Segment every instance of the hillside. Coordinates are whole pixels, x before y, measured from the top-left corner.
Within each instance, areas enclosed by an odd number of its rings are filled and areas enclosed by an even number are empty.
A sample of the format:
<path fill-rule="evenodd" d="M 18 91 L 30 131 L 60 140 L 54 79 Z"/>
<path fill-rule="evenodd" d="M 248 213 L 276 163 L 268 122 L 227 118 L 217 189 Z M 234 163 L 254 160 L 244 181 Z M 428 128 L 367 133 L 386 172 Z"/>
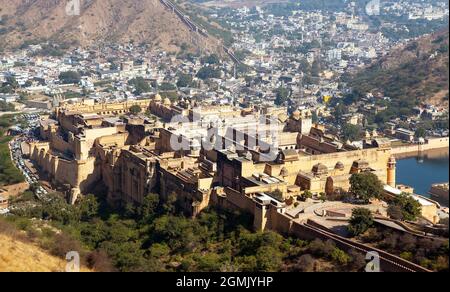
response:
<path fill-rule="evenodd" d="M 28 219 L 18 218 L 10 222 L 4 217 L 0 217 L 0 272 L 65 272 L 67 263 L 65 256 L 68 250 L 72 250 L 84 252 L 81 248 L 77 248 L 75 244 L 68 245 L 67 237 L 53 234 L 52 227 L 43 222 L 34 222 Z M 91 256 L 92 269 L 88 269 L 83 263 L 80 270 L 83 272 L 103 271 L 105 261 L 101 262 L 99 256 Z M 85 263 L 86 258 L 82 257 L 80 262 Z"/>
<path fill-rule="evenodd" d="M 68 15 L 66 8 L 68 1 L 54 0 L 36 0 L 32 1 L 14 0 L 3 0 L 0 10 L 0 46 L 8 47 L 21 46 L 24 42 L 33 43 L 42 40 L 48 40 L 59 43 L 72 44 L 80 44 L 84 46 L 101 43 L 124 42 L 133 41 L 137 44 L 144 43 L 149 44 L 154 48 L 161 48 L 168 51 L 178 51 L 180 47 L 187 48 L 193 51 L 199 49 L 206 51 L 215 51 L 217 46 L 217 40 L 212 39 L 207 42 L 191 33 L 181 20 L 163 6 L 159 0 L 86 0 L 80 1 L 79 15 Z M 75 3 L 79 0 L 71 0 Z M 74 11 L 69 9 L 70 14 Z"/>
<path fill-rule="evenodd" d="M 387 55 L 370 66 L 350 78 L 350 85 L 358 92 L 363 94 L 367 92 L 378 93 L 391 97 L 395 106 L 399 107 L 410 108 L 419 102 L 425 102 L 437 105 L 444 105 L 448 104 L 448 99 L 449 89 L 448 85 L 449 63 L 449 54 L 448 50 L 449 40 L 449 31 L 447 30 L 424 36 L 394 49 Z"/>
<path fill-rule="evenodd" d="M 65 270 L 66 262 L 59 258 L 50 255 L 46 252 L 33 244 L 18 240 L 10 236 L 0 234 L 0 272 L 61 272 Z"/>

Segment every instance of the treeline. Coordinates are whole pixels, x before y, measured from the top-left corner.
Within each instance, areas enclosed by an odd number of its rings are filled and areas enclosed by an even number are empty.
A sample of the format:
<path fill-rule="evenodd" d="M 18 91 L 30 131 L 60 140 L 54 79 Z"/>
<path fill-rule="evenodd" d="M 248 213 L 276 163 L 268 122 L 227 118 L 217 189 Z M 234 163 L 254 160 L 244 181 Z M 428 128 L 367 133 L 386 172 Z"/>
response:
<path fill-rule="evenodd" d="M 365 265 L 364 259 L 356 254 L 348 254 L 339 249 L 331 242 L 314 241 L 310 242 L 292 238 L 286 238 L 274 232 L 251 232 L 252 217 L 247 214 L 211 208 L 201 213 L 196 219 L 187 218 L 178 213 L 175 194 L 163 201 L 157 194 L 149 194 L 140 206 L 128 205 L 114 212 L 101 200 L 92 195 L 86 196 L 76 206 L 69 206 L 59 195 L 51 195 L 51 201 L 40 203 L 19 197 L 10 220 L 17 220 L 22 222 L 24 218 L 37 218 L 46 220 L 63 233 L 58 235 L 47 230 L 44 241 L 49 242 L 51 253 L 62 256 L 64 250 L 82 250 L 87 266 L 120 271 L 178 271 L 182 272 L 203 271 L 245 271 L 249 272 L 262 271 L 336 271 L 340 269 L 359 270 Z M 23 224 L 27 229 L 32 230 L 29 224 Z"/>

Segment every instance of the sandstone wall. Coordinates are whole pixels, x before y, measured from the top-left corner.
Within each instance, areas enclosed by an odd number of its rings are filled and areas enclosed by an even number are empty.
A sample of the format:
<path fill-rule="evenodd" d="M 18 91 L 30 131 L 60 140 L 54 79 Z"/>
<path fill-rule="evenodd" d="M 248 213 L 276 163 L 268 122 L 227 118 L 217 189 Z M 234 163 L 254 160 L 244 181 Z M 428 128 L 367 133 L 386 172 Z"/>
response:
<path fill-rule="evenodd" d="M 449 148 L 449 137 L 444 137 L 440 138 L 433 138 L 426 140 L 426 143 L 421 145 L 419 144 L 415 144 L 397 147 L 392 148 L 392 154 L 398 157 L 402 157 L 402 155 L 409 154 L 419 154 L 420 152 L 434 150 L 436 149 Z"/>
<path fill-rule="evenodd" d="M 88 191 L 92 184 L 99 179 L 99 171 L 95 169 L 95 158 L 90 158 L 84 161 L 67 160 L 52 154 L 49 150 L 48 143 L 39 143 L 32 146 L 31 160 L 35 161 L 41 170 L 47 174 L 54 183 L 61 185 L 68 184 L 75 188 L 79 188 L 82 193 Z"/>
<path fill-rule="evenodd" d="M 269 175 L 280 178 L 280 174 L 283 167 L 287 169 L 289 174 L 286 180 L 291 184 L 295 184 L 297 177 L 298 171 L 309 172 L 312 170 L 313 166 L 320 163 L 326 166 L 330 169 L 334 169 L 337 162 L 342 162 L 344 166 L 343 173 L 350 173 L 351 167 L 354 161 L 360 159 L 366 160 L 371 168 L 380 171 L 380 180 L 386 183 L 387 181 L 387 164 L 391 155 L 390 149 L 381 149 L 376 148 L 372 149 L 368 149 L 345 152 L 340 152 L 327 154 L 300 156 L 298 161 L 286 162 L 283 164 L 279 164 L 267 165 L 266 170 Z"/>

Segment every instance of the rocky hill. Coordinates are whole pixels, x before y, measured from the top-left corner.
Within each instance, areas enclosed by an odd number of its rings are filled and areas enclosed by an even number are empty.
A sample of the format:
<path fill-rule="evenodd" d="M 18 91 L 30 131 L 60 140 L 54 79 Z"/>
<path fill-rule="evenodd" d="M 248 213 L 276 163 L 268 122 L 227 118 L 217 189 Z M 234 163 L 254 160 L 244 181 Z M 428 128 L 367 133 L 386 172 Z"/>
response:
<path fill-rule="evenodd" d="M 368 92 L 377 93 L 381 93 L 392 98 L 395 103 L 399 106 L 407 107 L 418 102 L 424 102 L 441 105 L 448 104 L 449 86 L 448 87 L 449 77 L 449 30 L 448 29 L 429 35 L 424 36 L 394 49 L 390 53 L 373 64 L 352 77 L 350 83 L 354 89 L 362 93 Z"/>
<path fill-rule="evenodd" d="M 8 48 L 21 45 L 25 42 L 30 43 L 49 40 L 57 43 L 89 45 L 101 43 L 126 42 L 131 41 L 137 44 L 146 43 L 155 48 L 161 48 L 168 51 L 177 51 L 181 48 L 192 50 L 200 49 L 204 51 L 216 51 L 218 45 L 217 40 L 212 39 L 208 40 L 203 39 L 190 32 L 180 19 L 163 6 L 159 0 L 2 0 L 0 11 L 0 46 Z"/>

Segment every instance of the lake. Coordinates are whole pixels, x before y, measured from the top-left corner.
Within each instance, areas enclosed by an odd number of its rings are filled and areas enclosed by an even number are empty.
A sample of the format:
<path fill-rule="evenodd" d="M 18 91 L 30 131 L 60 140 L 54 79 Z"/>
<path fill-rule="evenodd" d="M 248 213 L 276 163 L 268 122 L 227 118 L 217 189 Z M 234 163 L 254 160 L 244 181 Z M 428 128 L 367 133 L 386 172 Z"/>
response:
<path fill-rule="evenodd" d="M 446 149 L 433 150 L 424 153 L 418 156 L 402 158 L 403 159 L 398 158 L 397 161 L 396 180 L 397 184 L 403 184 L 414 187 L 415 193 L 429 197 L 428 192 L 432 184 L 437 183 L 449 182 L 449 151 L 447 147 Z"/>

